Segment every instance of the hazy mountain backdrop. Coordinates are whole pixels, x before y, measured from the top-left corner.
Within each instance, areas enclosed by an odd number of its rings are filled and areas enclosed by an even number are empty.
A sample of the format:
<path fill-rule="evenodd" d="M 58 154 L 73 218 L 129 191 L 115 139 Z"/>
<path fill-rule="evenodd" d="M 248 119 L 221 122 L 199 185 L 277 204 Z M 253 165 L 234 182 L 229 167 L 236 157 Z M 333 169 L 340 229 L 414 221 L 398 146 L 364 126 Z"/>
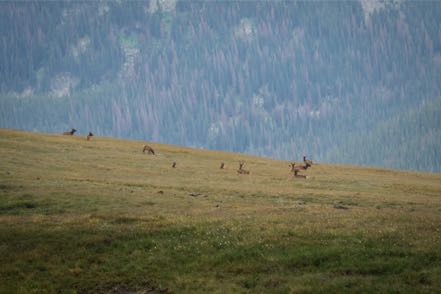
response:
<path fill-rule="evenodd" d="M 149 2 L 119 1 L 70 1 L 0 2 L 0 127 L 16 128 L 60 133 L 74 126 L 82 135 L 90 131 L 100 135 L 134 138 L 197 147 L 235 151 L 286 159 L 300 159 L 304 154 L 318 161 L 349 163 L 441 172 L 441 1 L 316 1 L 310 2 L 192 1 L 153 0 Z"/>

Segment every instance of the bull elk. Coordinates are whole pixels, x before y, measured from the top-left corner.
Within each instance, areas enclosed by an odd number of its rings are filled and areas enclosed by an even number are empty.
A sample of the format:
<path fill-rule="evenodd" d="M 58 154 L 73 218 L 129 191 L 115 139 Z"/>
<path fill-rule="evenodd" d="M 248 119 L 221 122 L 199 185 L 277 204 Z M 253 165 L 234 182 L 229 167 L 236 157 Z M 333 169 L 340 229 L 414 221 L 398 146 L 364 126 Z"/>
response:
<path fill-rule="evenodd" d="M 91 138 L 92 137 L 94 136 L 92 132 L 89 132 L 88 136 L 87 134 L 87 140 L 88 142 Z"/>
<path fill-rule="evenodd" d="M 249 174 L 251 173 L 247 170 L 244 170 L 243 167 L 245 163 L 244 161 L 239 161 L 239 169 L 236 171 L 240 174 Z"/>
<path fill-rule="evenodd" d="M 144 154 L 147 150 L 148 154 L 152 154 L 155 155 L 155 153 L 153 149 L 154 148 L 149 147 L 151 146 L 145 145 L 143 147 L 143 152 Z"/>
<path fill-rule="evenodd" d="M 70 135 L 70 136 L 74 135 L 74 134 L 77 130 L 73 128 L 72 129 L 71 131 L 63 132 L 63 135 Z"/>

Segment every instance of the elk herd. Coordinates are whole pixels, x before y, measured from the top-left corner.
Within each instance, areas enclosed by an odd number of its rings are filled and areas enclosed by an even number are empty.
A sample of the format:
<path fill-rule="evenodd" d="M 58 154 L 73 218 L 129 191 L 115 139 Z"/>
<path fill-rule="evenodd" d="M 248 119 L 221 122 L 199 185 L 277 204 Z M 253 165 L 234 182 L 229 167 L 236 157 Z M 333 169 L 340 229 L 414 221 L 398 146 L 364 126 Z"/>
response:
<path fill-rule="evenodd" d="M 308 179 L 307 175 L 300 174 L 300 171 L 305 171 L 313 165 L 313 161 L 306 158 L 306 156 L 303 156 L 303 164 L 298 165 L 294 162 L 290 163 L 291 170 L 290 171 L 295 178 Z M 245 161 L 241 160 L 239 162 L 239 167 L 236 172 L 239 174 L 249 175 L 250 171 L 243 168 Z M 144 145 L 142 151 L 144 153 L 152 155 L 156 155 L 156 154 L 153 148 L 147 145 Z M 63 132 L 63 135 L 73 136 L 77 130 L 72 127 L 71 131 Z M 90 131 L 86 138 L 88 142 L 94 135 Z M 223 161 L 220 166 L 220 169 L 225 169 L 225 164 Z M 172 168 L 176 168 L 177 164 L 175 161 L 172 164 Z"/>

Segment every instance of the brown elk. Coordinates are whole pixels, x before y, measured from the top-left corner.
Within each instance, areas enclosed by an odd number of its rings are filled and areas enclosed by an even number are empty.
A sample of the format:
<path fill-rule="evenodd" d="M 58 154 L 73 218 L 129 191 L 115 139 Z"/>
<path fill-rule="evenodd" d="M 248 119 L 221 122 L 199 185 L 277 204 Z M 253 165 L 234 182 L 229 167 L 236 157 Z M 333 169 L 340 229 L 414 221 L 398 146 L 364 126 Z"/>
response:
<path fill-rule="evenodd" d="M 220 169 L 224 169 L 224 162 L 222 162 L 220 166 Z"/>
<path fill-rule="evenodd" d="M 63 132 L 63 135 L 70 135 L 70 136 L 74 135 L 74 134 L 77 130 L 73 128 L 72 129 L 71 131 Z"/>
<path fill-rule="evenodd" d="M 306 164 L 304 166 L 300 165 L 296 166 L 296 163 L 295 162 L 290 164 L 291 168 L 291 172 L 303 170 L 307 170 L 310 166 Z"/>
<path fill-rule="evenodd" d="M 306 159 L 306 156 L 303 156 L 303 160 L 305 164 L 305 165 L 312 166 L 313 165 L 313 161 L 311 160 Z"/>
<path fill-rule="evenodd" d="M 298 178 L 302 178 L 306 179 L 309 178 L 305 175 L 303 175 L 299 174 L 299 170 L 295 170 L 294 172 L 294 176 Z"/>
<path fill-rule="evenodd" d="M 89 132 L 89 134 L 87 136 L 87 140 L 88 142 L 91 138 L 92 137 L 94 136 L 93 133 Z"/>
<path fill-rule="evenodd" d="M 172 164 L 172 168 L 176 168 L 176 162 L 173 162 Z"/>
<path fill-rule="evenodd" d="M 249 174 L 251 173 L 247 170 L 244 170 L 243 167 L 245 163 L 244 161 L 239 161 L 239 169 L 236 171 L 240 174 Z"/>
<path fill-rule="evenodd" d="M 143 152 L 144 154 L 147 150 L 148 154 L 152 154 L 155 155 L 155 153 L 153 149 L 154 148 L 149 147 L 151 146 L 145 145 L 143 147 Z"/>

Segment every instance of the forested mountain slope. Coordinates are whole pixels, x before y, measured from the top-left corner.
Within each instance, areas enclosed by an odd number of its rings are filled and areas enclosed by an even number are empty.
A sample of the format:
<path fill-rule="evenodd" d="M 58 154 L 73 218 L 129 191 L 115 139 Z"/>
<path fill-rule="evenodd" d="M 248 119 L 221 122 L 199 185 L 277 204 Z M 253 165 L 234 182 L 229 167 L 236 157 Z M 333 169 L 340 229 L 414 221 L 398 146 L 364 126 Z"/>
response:
<path fill-rule="evenodd" d="M 441 165 L 441 151 L 440 147 L 441 129 L 441 101 L 437 101 L 425 104 L 420 107 L 397 115 L 378 124 L 372 129 L 362 133 L 356 134 L 346 140 L 344 144 L 339 146 L 338 149 L 328 152 L 329 159 L 340 157 L 340 162 L 347 163 L 356 163 L 360 164 L 394 166 L 403 169 L 415 168 L 420 169 L 438 170 Z M 359 146 L 363 146 L 363 152 L 359 151 Z M 398 144 L 389 144 L 389 142 L 395 142 Z"/>
<path fill-rule="evenodd" d="M 0 2 L 0 126 L 42 131 L 58 132 L 74 127 L 84 133 L 92 131 L 98 134 L 150 140 L 197 147 L 228 150 L 288 159 L 309 155 L 313 159 L 435 171 L 441 171 L 438 151 L 441 145 L 439 116 L 425 116 L 425 105 L 438 105 L 441 97 L 441 4 L 437 2 L 366 1 L 356 2 L 213 2 L 153 0 L 149 2 Z"/>

